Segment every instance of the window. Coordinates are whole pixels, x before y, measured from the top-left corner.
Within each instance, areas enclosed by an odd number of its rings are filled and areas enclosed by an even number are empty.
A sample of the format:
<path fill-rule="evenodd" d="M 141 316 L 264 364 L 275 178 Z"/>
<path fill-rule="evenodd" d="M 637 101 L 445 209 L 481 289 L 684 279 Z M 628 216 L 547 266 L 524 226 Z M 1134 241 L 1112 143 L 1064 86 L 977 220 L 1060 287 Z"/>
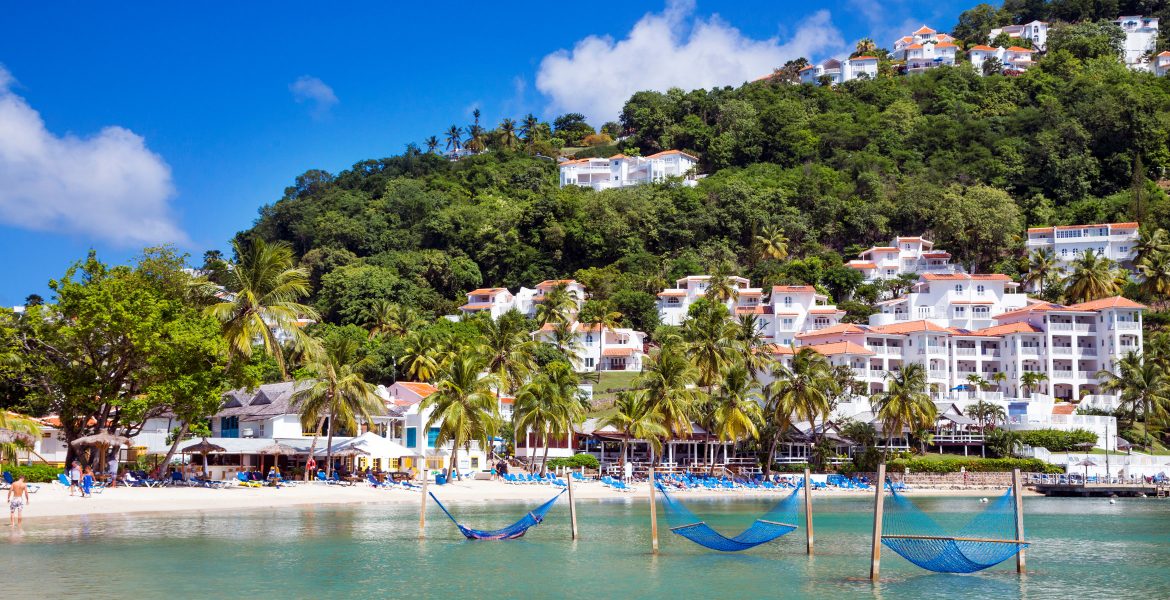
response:
<path fill-rule="evenodd" d="M 1061 255 L 1062 257 L 1066 257 L 1068 252 L 1068 250 L 1066 247 L 1065 249 L 1061 249 Z"/>
<path fill-rule="evenodd" d="M 594 358 L 590 357 L 588 357 L 584 359 L 584 364 L 586 368 L 594 368 L 595 366 L 595 362 Z"/>
<path fill-rule="evenodd" d="M 221 437 L 230 438 L 239 438 L 239 419 L 236 415 L 231 417 L 222 417 L 220 420 L 220 433 Z"/>
<path fill-rule="evenodd" d="M 1127 246 L 1120 246 L 1119 249 L 1119 253 L 1123 254 L 1128 253 L 1129 249 Z"/>
<path fill-rule="evenodd" d="M 956 284 L 954 287 L 954 291 L 957 293 L 961 293 L 963 292 L 963 288 L 962 284 Z"/>
<path fill-rule="evenodd" d="M 1098 247 L 1097 251 L 1098 255 L 1103 256 L 1105 252 L 1104 247 Z"/>
<path fill-rule="evenodd" d="M 417 428 L 413 427 L 406 427 L 406 446 L 409 448 L 413 448 L 417 446 Z"/>
<path fill-rule="evenodd" d="M 594 343 L 594 339 L 592 334 L 591 333 L 586 335 L 586 344 L 591 345 Z"/>
<path fill-rule="evenodd" d="M 976 318 L 987 318 L 989 313 L 988 307 L 984 306 L 977 306 L 973 308 L 973 316 Z"/>
<path fill-rule="evenodd" d="M 678 305 L 680 300 L 676 297 L 672 297 L 670 298 L 669 298 L 667 303 L 671 305 Z"/>
<path fill-rule="evenodd" d="M 782 327 L 785 329 L 792 329 L 794 325 L 794 318 L 782 318 Z"/>
<path fill-rule="evenodd" d="M 784 306 L 787 307 L 791 307 L 792 303 L 792 299 L 789 295 L 784 298 Z"/>
<path fill-rule="evenodd" d="M 435 448 L 435 443 L 439 435 L 440 429 L 437 427 L 432 427 L 428 429 L 427 434 L 428 438 L 427 442 L 427 446 L 431 448 Z"/>
<path fill-rule="evenodd" d="M 981 285 L 978 285 L 976 290 L 976 294 L 980 296 L 984 295 L 985 293 L 985 286 Z"/>
<path fill-rule="evenodd" d="M 966 311 L 964 306 L 955 306 L 954 309 L 954 313 L 956 318 L 965 318 Z"/>

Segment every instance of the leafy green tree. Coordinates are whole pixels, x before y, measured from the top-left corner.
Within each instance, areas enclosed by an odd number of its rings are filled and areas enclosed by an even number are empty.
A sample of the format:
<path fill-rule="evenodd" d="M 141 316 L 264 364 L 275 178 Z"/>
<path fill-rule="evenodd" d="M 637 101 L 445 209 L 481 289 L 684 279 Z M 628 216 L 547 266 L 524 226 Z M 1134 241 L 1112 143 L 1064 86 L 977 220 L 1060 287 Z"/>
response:
<path fill-rule="evenodd" d="M 643 373 L 635 380 L 635 387 L 645 392 L 645 398 L 652 410 L 663 418 L 662 424 L 668 431 L 670 436 L 688 436 L 692 431 L 691 419 L 694 414 L 695 407 L 701 397 L 701 392 L 694 387 L 698 379 L 699 373 L 684 356 L 678 342 L 662 346 L 657 356 L 652 356 L 644 367 Z"/>
<path fill-rule="evenodd" d="M 773 369 L 773 381 L 765 387 L 766 411 L 774 422 L 790 425 L 793 417 L 809 421 L 813 447 L 820 440 L 820 432 L 817 427 L 818 417 L 823 427 L 831 408 L 831 400 L 829 391 L 832 386 L 831 366 L 825 357 L 808 347 L 802 347 L 794 354 L 790 366 L 778 364 Z"/>
<path fill-rule="evenodd" d="M 595 131 L 585 120 L 584 114 L 576 113 L 568 113 L 559 116 L 554 119 L 553 124 L 554 132 L 557 137 L 565 140 L 566 144 L 575 146 L 580 144 L 584 137 L 595 133 Z"/>
<path fill-rule="evenodd" d="M 547 471 L 549 445 L 556 439 L 567 439 L 572 433 L 574 426 L 584 421 L 590 405 L 579 387 L 579 381 L 570 364 L 559 360 L 547 366 L 544 371 L 521 389 L 516 397 L 514 417 L 518 431 L 535 431 L 543 441 L 544 453 L 541 463 L 541 474 Z"/>
<path fill-rule="evenodd" d="M 1026 391 L 1030 394 L 1036 390 L 1041 382 L 1047 379 L 1047 376 L 1043 373 L 1035 371 L 1027 371 L 1020 375 L 1021 384 Z"/>
<path fill-rule="evenodd" d="M 982 268 L 998 259 L 1022 228 L 1019 208 L 1009 195 L 1002 191 L 986 186 L 963 187 L 955 185 L 949 187 L 935 207 L 934 221 L 939 243 L 952 250 L 958 258 L 971 266 L 971 272 L 982 272 Z"/>
<path fill-rule="evenodd" d="M 981 3 L 959 14 L 958 22 L 952 30 L 952 35 L 957 39 L 972 44 L 980 44 L 988 41 L 988 36 L 991 29 L 1005 25 L 1010 24 L 1010 17 L 1001 13 L 997 7 L 986 3 Z"/>
<path fill-rule="evenodd" d="M 1093 22 L 1085 22 L 1073 24 L 1063 23 L 1054 24 L 1048 33 L 1047 48 L 1049 52 L 1067 51 L 1077 58 L 1083 60 L 1095 58 L 1120 58 L 1125 39 L 1125 34 L 1121 27 L 1111 21 L 1101 20 Z"/>
<path fill-rule="evenodd" d="M 1062 265 L 1051 248 L 1033 249 L 1027 256 L 1028 264 L 1027 271 L 1021 283 L 1027 286 L 1034 286 L 1039 290 L 1046 289 L 1046 283 L 1050 283 L 1054 279 L 1059 279 L 1064 269 Z"/>
<path fill-rule="evenodd" d="M 599 427 L 613 427 L 623 433 L 620 464 L 624 465 L 628 457 L 629 440 L 643 440 L 650 444 L 652 451 L 657 455 L 661 455 L 663 444 L 662 440 L 671 434 L 663 423 L 667 420 L 656 410 L 648 400 L 645 389 L 619 392 L 612 408 L 599 418 Z"/>
<path fill-rule="evenodd" d="M 1121 402 L 1120 410 L 1125 413 L 1130 424 L 1144 420 L 1146 436 L 1145 445 L 1149 446 L 1149 433 L 1150 429 L 1167 423 L 1170 418 L 1170 381 L 1157 361 L 1145 359 L 1141 354 L 1129 352 L 1118 363 L 1116 373 L 1107 369 L 1100 370 L 1095 376 L 1101 381 L 1101 391 L 1118 394 Z"/>

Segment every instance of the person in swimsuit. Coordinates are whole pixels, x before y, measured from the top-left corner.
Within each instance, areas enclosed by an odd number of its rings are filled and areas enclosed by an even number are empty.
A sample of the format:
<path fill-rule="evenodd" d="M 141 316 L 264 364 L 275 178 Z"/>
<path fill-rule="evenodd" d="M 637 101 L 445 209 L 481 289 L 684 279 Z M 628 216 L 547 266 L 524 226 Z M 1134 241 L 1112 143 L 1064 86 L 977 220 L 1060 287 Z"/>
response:
<path fill-rule="evenodd" d="M 24 476 L 20 476 L 12 485 L 8 492 L 7 498 L 10 508 L 10 526 L 19 526 L 22 522 L 24 507 L 29 504 L 29 497 L 27 485 Z"/>

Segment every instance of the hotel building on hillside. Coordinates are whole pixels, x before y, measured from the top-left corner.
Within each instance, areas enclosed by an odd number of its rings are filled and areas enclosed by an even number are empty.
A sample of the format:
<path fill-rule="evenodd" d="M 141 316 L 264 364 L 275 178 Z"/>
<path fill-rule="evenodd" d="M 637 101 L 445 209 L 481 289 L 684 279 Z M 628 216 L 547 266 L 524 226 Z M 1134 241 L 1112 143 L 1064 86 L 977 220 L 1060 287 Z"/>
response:
<path fill-rule="evenodd" d="M 947 65 L 954 65 L 958 48 L 950 34 L 940 33 L 924 25 L 916 31 L 895 41 L 893 55 L 896 59 L 904 61 L 907 73 L 920 73 L 932 68 Z"/>
<path fill-rule="evenodd" d="M 574 370 L 579 372 L 602 371 L 641 371 L 646 354 L 646 334 L 629 328 L 602 328 L 595 324 L 585 324 L 575 321 L 571 326 L 572 339 L 569 344 Z M 556 328 L 550 324 L 546 324 L 532 334 L 533 339 L 543 343 L 556 344 Z"/>
<path fill-rule="evenodd" d="M 1017 25 L 1008 25 L 1003 27 L 991 29 L 988 36 L 988 43 L 994 43 L 996 37 L 1003 33 L 1007 33 L 1010 38 L 1015 39 L 1025 39 L 1031 41 L 1031 47 L 1042 52 L 1046 50 L 1046 46 L 1049 23 L 1037 20 L 1028 23 Z"/>
<path fill-rule="evenodd" d="M 1089 249 L 1100 255 L 1110 259 L 1127 268 L 1132 268 L 1139 236 L 1139 223 L 1134 222 L 1121 223 L 1043 227 L 1034 227 L 1027 230 L 1026 250 L 1030 253 L 1034 250 L 1050 249 L 1063 266 L 1068 267 Z"/>
<path fill-rule="evenodd" d="M 900 275 L 910 273 L 948 273 L 963 272 L 959 266 L 950 263 L 951 255 L 946 251 L 934 249 L 933 242 L 922 237 L 895 237 L 889 246 L 874 246 L 858 254 L 860 259 L 851 261 L 846 265 L 862 272 L 867 282 L 895 278 Z"/>
<path fill-rule="evenodd" d="M 859 56 L 842 60 L 830 59 L 820 64 L 807 66 L 799 71 L 800 83 L 814 84 L 819 83 L 822 77 L 828 77 L 830 86 L 857 79 L 875 79 L 878 74 L 878 58 L 871 56 Z"/>
<path fill-rule="evenodd" d="M 870 324 L 885 325 L 914 320 L 926 320 L 942 327 L 958 327 L 966 329 L 981 329 L 994 325 L 994 316 L 1025 307 L 1028 302 L 1027 295 L 1017 292 L 1019 284 L 1002 274 L 928 274 L 922 275 L 907 294 L 901 297 L 879 302 L 880 312 L 870 316 Z"/>
<path fill-rule="evenodd" d="M 1148 60 L 1149 55 L 1155 50 L 1159 31 L 1159 18 L 1138 16 L 1120 16 L 1114 22 L 1125 32 L 1125 40 L 1123 46 L 1123 59 L 1126 65 L 1139 70 L 1151 70 Z"/>
<path fill-rule="evenodd" d="M 684 185 L 695 185 L 698 160 L 695 156 L 678 150 L 667 150 L 647 157 L 630 157 L 620 154 L 605 158 L 586 158 L 566 161 L 559 163 L 559 187 L 571 185 L 590 187 L 598 191 L 606 189 L 632 186 L 663 181 L 670 177 L 684 177 Z"/>
<path fill-rule="evenodd" d="M 473 290 L 467 294 L 467 302 L 459 307 L 462 315 L 469 315 L 486 311 L 494 320 L 507 312 L 514 309 L 530 319 L 536 316 L 538 306 L 544 302 L 548 293 L 558 285 L 564 285 L 567 292 L 574 301 L 579 311 L 587 296 L 584 286 L 575 280 L 546 280 L 537 284 L 534 289 L 522 288 L 514 295 L 505 288 L 482 288 Z"/>
<path fill-rule="evenodd" d="M 1034 63 L 1035 50 L 1016 46 L 1006 47 L 995 47 L 984 45 L 977 45 L 968 49 L 968 54 L 971 63 L 978 73 L 983 73 L 983 66 L 986 61 L 992 58 L 998 59 L 1001 64 L 1001 72 L 1015 71 L 1020 72 L 1028 70 Z"/>

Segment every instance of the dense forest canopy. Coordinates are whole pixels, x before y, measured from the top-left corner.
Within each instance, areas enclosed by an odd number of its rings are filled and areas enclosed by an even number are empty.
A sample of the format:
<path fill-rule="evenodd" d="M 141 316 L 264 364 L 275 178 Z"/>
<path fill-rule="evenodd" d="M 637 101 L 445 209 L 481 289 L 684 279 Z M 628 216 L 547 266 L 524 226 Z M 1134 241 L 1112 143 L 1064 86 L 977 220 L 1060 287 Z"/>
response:
<path fill-rule="evenodd" d="M 1081 58 L 1059 50 L 1019 77 L 981 76 L 967 65 L 939 68 L 922 75 L 881 78 L 828 87 L 760 81 L 733 88 L 636 92 L 619 117 L 622 137 L 602 151 L 645 155 L 665 149 L 683 149 L 700 157 L 704 177 L 695 188 L 674 182 L 599 192 L 576 187 L 558 188 L 556 163 L 541 152 L 558 130 L 542 123 L 524 140 L 503 142 L 498 130 L 481 134 L 488 151 L 455 161 L 411 146 L 400 156 L 362 162 L 339 174 L 307 171 L 239 237 L 289 241 L 313 275 L 314 303 L 329 322 L 362 324 L 377 301 L 387 299 L 435 315 L 452 313 L 468 290 L 482 286 L 531 286 L 543 279 L 572 276 L 584 281 L 599 300 L 612 300 L 631 325 L 653 330 L 653 293 L 678 276 L 719 269 L 741 272 L 764 284 L 795 282 L 821 285 L 841 302 L 860 284 L 853 270 L 841 266 L 861 248 L 901 235 L 926 234 L 970 268 L 1017 275 L 1023 267 L 1023 234 L 1026 226 L 1138 220 L 1160 227 L 1170 226 L 1170 201 L 1162 188 L 1170 162 L 1170 79 L 1131 71 L 1112 58 Z M 775 228 L 788 238 L 789 258 L 780 262 L 759 253 L 759 232 Z M 581 136 L 580 119 L 561 120 L 573 127 Z"/>

